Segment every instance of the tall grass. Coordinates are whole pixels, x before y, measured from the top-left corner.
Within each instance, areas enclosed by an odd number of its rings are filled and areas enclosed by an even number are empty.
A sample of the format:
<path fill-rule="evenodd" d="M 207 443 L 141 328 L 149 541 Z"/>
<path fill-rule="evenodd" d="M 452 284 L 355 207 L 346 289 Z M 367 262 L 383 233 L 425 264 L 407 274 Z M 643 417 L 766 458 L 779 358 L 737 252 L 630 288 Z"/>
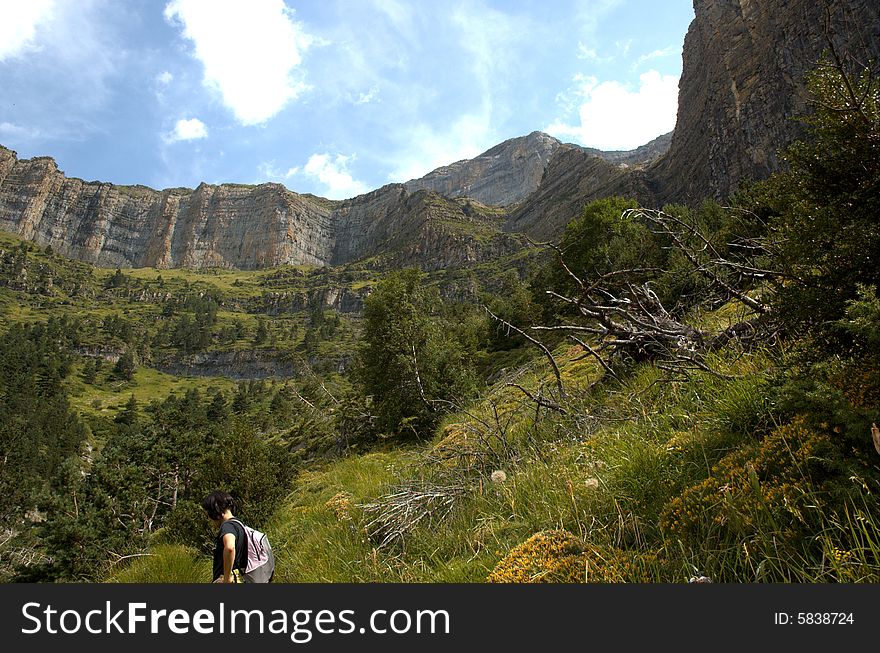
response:
<path fill-rule="evenodd" d="M 177 545 L 160 545 L 145 554 L 131 558 L 127 561 L 123 561 L 105 580 L 112 583 L 135 583 L 139 584 L 162 583 L 205 583 L 211 580 L 212 564 L 210 558 L 192 549 Z"/>

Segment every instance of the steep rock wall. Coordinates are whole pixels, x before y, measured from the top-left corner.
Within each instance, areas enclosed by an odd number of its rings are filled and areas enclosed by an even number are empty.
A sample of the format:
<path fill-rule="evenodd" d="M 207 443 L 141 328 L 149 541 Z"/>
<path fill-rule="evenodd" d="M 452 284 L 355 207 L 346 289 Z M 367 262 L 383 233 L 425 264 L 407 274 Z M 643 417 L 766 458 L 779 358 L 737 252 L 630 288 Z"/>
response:
<path fill-rule="evenodd" d="M 141 186 L 118 186 L 66 177 L 49 157 L 19 160 L 13 151 L 0 147 L 0 228 L 42 245 L 50 245 L 61 254 L 107 267 L 205 268 L 216 267 L 247 269 L 264 268 L 285 264 L 338 265 L 374 256 L 428 269 L 479 259 L 480 238 L 469 234 L 471 227 L 496 233 L 503 241 L 511 240 L 500 234 L 500 226 L 479 216 L 466 216 L 461 205 L 425 190 L 410 192 L 402 185 L 390 185 L 350 200 L 336 202 L 294 193 L 276 183 L 251 186 L 228 184 L 217 186 L 202 184 L 196 189 L 170 189 L 159 191 Z M 432 246 L 413 250 L 413 246 L 428 240 Z M 442 222 L 449 228 L 434 228 Z"/>
<path fill-rule="evenodd" d="M 841 51 L 847 50 L 865 60 L 880 57 L 880 4 L 873 0 L 838 0 L 830 3 L 814 0 L 694 0 L 695 17 L 688 31 L 683 49 L 683 71 L 680 83 L 677 122 L 669 152 L 651 171 L 651 180 L 660 201 L 696 202 L 705 197 L 727 198 L 744 179 L 761 179 L 780 169 L 779 150 L 804 134 L 803 124 L 794 119 L 805 114 L 808 109 L 804 75 L 815 66 L 827 44 L 826 25 Z M 826 24 L 826 3 L 832 7 Z"/>

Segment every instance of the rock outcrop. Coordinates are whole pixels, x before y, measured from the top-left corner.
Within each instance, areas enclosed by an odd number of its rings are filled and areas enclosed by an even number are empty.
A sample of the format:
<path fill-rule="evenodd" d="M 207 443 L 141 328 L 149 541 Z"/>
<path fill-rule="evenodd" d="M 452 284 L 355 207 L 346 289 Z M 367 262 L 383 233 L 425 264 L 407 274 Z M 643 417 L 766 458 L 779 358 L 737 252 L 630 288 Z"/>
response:
<path fill-rule="evenodd" d="M 695 17 L 688 31 L 683 49 L 683 73 L 680 81 L 677 123 L 669 151 L 656 165 L 649 175 L 659 201 L 696 202 L 706 197 L 722 199 L 730 195 L 744 179 L 763 179 L 780 168 L 778 151 L 803 134 L 803 124 L 794 119 L 808 112 L 804 74 L 814 67 L 827 46 L 826 29 L 842 52 L 846 50 L 865 61 L 880 58 L 880 5 L 874 0 L 839 0 L 831 3 L 812 0 L 694 0 Z M 832 7 L 826 22 L 826 4 Z"/>
<path fill-rule="evenodd" d="M 302 360 L 286 356 L 280 352 L 272 350 L 244 350 L 224 352 L 205 352 L 193 354 L 167 356 L 153 361 L 152 366 L 164 373 L 179 376 L 196 376 L 211 377 L 222 376 L 236 380 L 279 378 L 293 378 L 301 376 L 306 366 Z M 333 361 L 337 366 L 340 361 Z"/>
<path fill-rule="evenodd" d="M 831 36 L 840 52 L 848 51 L 863 61 L 880 61 L 880 4 L 870 0 L 836 0 L 826 18 L 825 3 L 808 0 L 694 0 L 695 17 L 688 31 L 683 48 L 683 71 L 679 86 L 678 116 L 675 131 L 643 147 L 655 155 L 653 163 L 643 164 L 650 156 L 635 157 L 642 165 L 610 153 L 599 153 L 604 162 L 627 164 L 628 170 L 616 170 L 583 154 L 574 149 L 554 157 L 536 191 L 511 211 L 506 229 L 545 239 L 559 236 L 569 220 L 579 215 L 583 206 L 591 200 L 615 194 L 630 196 L 651 207 L 673 202 L 696 204 L 706 198 L 722 200 L 730 196 L 744 180 L 761 180 L 780 169 L 779 151 L 804 134 L 804 124 L 796 119 L 809 112 L 805 75 L 817 64 Z"/>
<path fill-rule="evenodd" d="M 518 240 L 502 233 L 495 215 L 423 190 L 409 192 L 402 184 L 390 185 L 342 203 L 295 193 L 278 184 L 201 186 L 195 189 L 168 189 L 160 191 L 141 186 L 120 186 L 65 177 L 50 157 L 19 160 L 13 151 L 0 147 L 0 228 L 68 256 L 106 267 L 204 268 L 209 267 L 252 269 L 288 264 L 337 265 L 377 256 L 379 264 L 414 265 L 428 270 L 473 263 L 519 247 Z"/>
<path fill-rule="evenodd" d="M 514 232 L 521 232 L 540 240 L 554 239 L 560 235 L 569 221 L 579 216 L 589 201 L 614 195 L 622 195 L 636 198 L 647 205 L 651 204 L 652 194 L 645 184 L 642 171 L 625 165 L 614 164 L 593 155 L 581 148 L 571 148 L 561 152 L 552 160 L 538 189 L 510 212 L 505 229 Z"/>
<path fill-rule="evenodd" d="M 473 159 L 460 161 L 437 169 L 422 178 L 404 183 L 409 191 L 422 189 L 434 191 L 447 197 L 467 197 L 488 205 L 505 206 L 517 203 L 536 190 L 551 158 L 563 145 L 556 139 L 540 132 L 534 132 L 526 136 L 505 141 Z"/>
<path fill-rule="evenodd" d="M 588 153 L 610 163 L 629 167 L 638 166 L 655 161 L 666 153 L 669 149 L 672 139 L 673 131 L 657 137 L 648 143 L 633 150 L 625 151 L 603 151 L 592 148 L 582 148 Z"/>

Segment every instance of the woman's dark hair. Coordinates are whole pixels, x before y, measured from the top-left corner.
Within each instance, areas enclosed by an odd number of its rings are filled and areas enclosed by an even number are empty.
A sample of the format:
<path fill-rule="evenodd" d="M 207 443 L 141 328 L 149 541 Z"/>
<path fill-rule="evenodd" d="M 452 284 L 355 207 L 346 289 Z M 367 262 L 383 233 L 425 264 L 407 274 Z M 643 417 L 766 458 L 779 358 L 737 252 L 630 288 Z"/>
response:
<path fill-rule="evenodd" d="M 223 491 L 215 490 L 206 496 L 202 502 L 202 506 L 210 519 L 219 520 L 228 508 L 231 512 L 234 506 L 234 501 L 231 495 Z"/>

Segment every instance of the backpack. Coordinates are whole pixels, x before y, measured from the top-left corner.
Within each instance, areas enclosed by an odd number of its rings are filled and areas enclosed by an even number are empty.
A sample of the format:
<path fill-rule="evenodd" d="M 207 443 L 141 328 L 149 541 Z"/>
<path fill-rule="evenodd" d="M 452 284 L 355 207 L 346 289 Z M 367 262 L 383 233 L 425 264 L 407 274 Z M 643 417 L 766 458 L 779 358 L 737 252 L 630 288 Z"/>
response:
<path fill-rule="evenodd" d="M 247 550 L 247 558 L 246 567 L 242 569 L 244 582 L 249 583 L 267 583 L 271 581 L 274 574 L 275 566 L 274 556 L 266 534 L 248 526 L 237 519 L 231 519 L 241 526 L 244 531 Z"/>

